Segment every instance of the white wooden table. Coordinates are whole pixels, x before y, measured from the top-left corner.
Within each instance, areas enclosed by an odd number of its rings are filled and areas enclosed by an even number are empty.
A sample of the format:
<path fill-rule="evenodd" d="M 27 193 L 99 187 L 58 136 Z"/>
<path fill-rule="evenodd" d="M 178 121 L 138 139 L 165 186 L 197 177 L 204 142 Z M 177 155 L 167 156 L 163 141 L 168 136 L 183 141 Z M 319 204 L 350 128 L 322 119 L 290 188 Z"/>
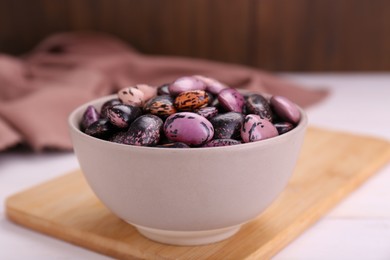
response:
<path fill-rule="evenodd" d="M 324 260 L 335 259 L 390 260 L 390 163 L 373 177 L 298 238 L 274 257 L 275 260 L 308 259 Z M 78 167 L 77 161 L 73 153 L 47 153 L 35 154 L 24 150 L 4 152 L 0 153 L 0 259 L 110 259 L 110 258 L 18 226 L 10 222 L 5 218 L 4 201 L 6 197 L 23 189 L 55 177 Z M 310 125 L 342 130 L 354 133 L 371 135 L 390 140 L 390 73 L 385 74 L 282 74 L 311 88 L 327 86 L 332 91 L 330 96 L 324 101 L 308 109 Z"/>

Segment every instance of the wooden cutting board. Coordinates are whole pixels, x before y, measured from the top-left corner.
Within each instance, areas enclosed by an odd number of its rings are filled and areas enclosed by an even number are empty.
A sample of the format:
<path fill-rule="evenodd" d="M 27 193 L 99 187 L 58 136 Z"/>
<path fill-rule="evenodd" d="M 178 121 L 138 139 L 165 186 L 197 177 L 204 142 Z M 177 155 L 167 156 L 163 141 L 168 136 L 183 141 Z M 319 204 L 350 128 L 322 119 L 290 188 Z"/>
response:
<path fill-rule="evenodd" d="M 182 247 L 165 245 L 153 242 L 143 237 L 130 225 L 122 221 L 107 210 L 92 193 L 79 170 L 19 193 L 9 198 L 6 203 L 6 209 L 9 219 L 19 224 L 64 240 L 69 242 L 117 258 L 128 259 L 140 258 L 145 259 L 265 259 L 269 258 L 281 249 L 317 220 L 332 207 L 390 160 L 390 142 L 380 139 L 318 129 L 309 128 L 299 160 L 293 176 L 286 189 L 272 205 L 259 217 L 243 226 L 239 233 L 227 240 L 210 245 L 194 247 Z"/>

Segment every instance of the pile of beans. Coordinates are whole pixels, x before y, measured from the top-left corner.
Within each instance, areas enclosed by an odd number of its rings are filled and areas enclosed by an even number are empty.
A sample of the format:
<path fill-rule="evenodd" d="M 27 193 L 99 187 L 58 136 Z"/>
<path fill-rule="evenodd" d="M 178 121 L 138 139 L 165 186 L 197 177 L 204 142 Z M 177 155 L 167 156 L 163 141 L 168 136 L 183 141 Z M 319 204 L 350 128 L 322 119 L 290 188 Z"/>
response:
<path fill-rule="evenodd" d="M 154 87 L 142 84 L 122 89 L 118 92 L 118 97 L 104 103 L 99 112 L 94 106 L 89 106 L 84 113 L 79 128 L 88 135 L 113 142 L 128 145 L 165 147 L 178 148 L 227 146 L 259 141 L 286 133 L 295 127 L 300 122 L 300 113 L 296 105 L 285 97 L 264 95 L 254 93 L 242 94 L 235 89 L 229 87 L 213 78 L 197 75 L 182 77 L 169 84 L 165 84 L 159 87 Z"/>

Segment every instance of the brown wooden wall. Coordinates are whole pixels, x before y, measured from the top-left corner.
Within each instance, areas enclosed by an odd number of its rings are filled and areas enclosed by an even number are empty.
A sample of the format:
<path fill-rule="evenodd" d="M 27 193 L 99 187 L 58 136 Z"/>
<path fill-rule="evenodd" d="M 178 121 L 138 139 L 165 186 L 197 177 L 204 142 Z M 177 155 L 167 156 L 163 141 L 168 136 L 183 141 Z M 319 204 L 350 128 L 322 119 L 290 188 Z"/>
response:
<path fill-rule="evenodd" d="M 144 53 L 182 55 L 245 64 L 277 71 L 377 70 L 390 71 L 390 0 L 0 0 L 0 51 L 16 54 L 25 52 L 47 35 L 58 31 L 79 30 L 98 30 L 112 33 L 127 41 Z"/>

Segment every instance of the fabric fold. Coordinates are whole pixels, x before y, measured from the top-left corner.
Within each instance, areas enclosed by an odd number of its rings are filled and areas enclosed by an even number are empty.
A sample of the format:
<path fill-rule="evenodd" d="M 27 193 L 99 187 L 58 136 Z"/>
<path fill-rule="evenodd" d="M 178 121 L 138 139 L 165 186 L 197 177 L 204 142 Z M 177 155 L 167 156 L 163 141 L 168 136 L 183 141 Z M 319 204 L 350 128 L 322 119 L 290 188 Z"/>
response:
<path fill-rule="evenodd" d="M 304 107 L 315 103 L 323 99 L 327 94 L 327 90 L 310 90 L 266 72 L 245 66 L 205 60 L 180 57 L 143 55 L 130 46 L 118 39 L 107 34 L 95 33 L 61 33 L 50 36 L 37 45 L 31 52 L 19 58 L 0 53 L 0 151 L 8 148 L 19 143 L 26 143 L 37 151 L 47 148 L 54 148 L 68 150 L 72 148 L 68 132 L 67 119 L 70 112 L 79 105 L 95 98 L 115 92 L 119 89 L 131 85 L 142 83 L 156 86 L 171 82 L 181 76 L 199 74 L 215 78 L 232 87 L 285 96 Z"/>

